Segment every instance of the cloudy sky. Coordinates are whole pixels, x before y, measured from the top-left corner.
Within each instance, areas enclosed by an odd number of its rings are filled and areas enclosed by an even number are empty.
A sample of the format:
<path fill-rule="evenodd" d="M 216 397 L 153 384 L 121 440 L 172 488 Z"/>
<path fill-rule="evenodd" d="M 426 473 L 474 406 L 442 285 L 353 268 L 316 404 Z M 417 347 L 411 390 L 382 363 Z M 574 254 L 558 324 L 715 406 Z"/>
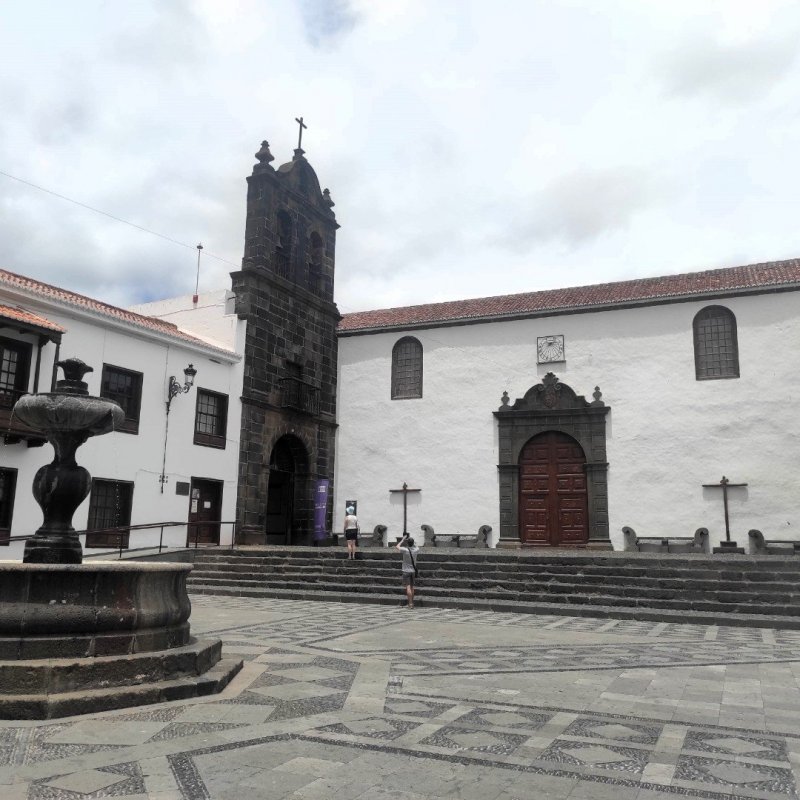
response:
<path fill-rule="evenodd" d="M 800 256 L 800 200 L 797 187 L 800 140 L 800 3 L 765 0 L 368 0 L 0 0 L 0 109 L 0 267 L 123 305 L 194 291 L 197 241 L 205 244 L 200 290 L 222 287 L 242 260 L 246 181 L 262 138 L 269 139 L 277 164 L 290 159 L 297 135 L 296 116 L 306 117 L 306 155 L 337 204 L 337 302 L 348 311 L 649 276 Z M 8 174 L 161 234 L 160 238 L 33 188 Z"/>

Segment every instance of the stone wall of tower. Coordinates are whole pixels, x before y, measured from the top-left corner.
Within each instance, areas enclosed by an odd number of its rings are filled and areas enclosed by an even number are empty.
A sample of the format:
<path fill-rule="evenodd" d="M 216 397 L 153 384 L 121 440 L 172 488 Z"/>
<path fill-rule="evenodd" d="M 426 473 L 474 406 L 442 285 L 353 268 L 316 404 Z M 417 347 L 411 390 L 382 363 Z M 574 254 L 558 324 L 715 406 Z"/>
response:
<path fill-rule="evenodd" d="M 328 193 L 321 193 L 316 174 L 299 151 L 293 161 L 275 171 L 264 158 L 248 179 L 247 215 L 243 269 L 231 275 L 237 315 L 247 321 L 242 396 L 243 402 L 237 520 L 246 540 L 256 541 L 263 530 L 269 483 L 270 455 L 277 440 L 287 435 L 300 442 L 309 462 L 305 491 L 298 491 L 295 522 L 308 534 L 313 522 L 311 485 L 316 478 L 333 479 L 337 381 L 337 346 L 336 329 L 340 316 L 333 300 L 336 223 Z"/>
<path fill-rule="evenodd" d="M 247 211 L 243 268 L 263 266 L 271 273 L 284 278 L 297 287 L 304 288 L 319 297 L 332 302 L 334 285 L 335 239 L 338 226 L 332 211 L 333 204 L 327 191 L 321 193 L 315 173 L 301 153 L 297 151 L 294 160 L 276 170 L 267 164 L 258 164 L 248 179 Z M 282 215 L 288 222 L 288 232 L 281 224 Z"/>

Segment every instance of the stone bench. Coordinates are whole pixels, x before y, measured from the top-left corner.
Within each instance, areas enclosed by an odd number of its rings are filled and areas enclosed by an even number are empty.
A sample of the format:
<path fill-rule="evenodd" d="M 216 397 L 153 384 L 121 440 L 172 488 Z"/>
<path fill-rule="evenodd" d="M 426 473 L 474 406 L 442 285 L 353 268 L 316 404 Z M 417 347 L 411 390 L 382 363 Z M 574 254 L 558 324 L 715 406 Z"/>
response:
<path fill-rule="evenodd" d="M 375 547 L 379 547 L 381 548 L 385 546 L 387 526 L 380 524 L 375 526 L 372 533 L 363 533 L 358 536 L 358 546 L 366 548 Z"/>
<path fill-rule="evenodd" d="M 485 525 L 481 526 L 476 534 L 436 534 L 432 526 L 422 524 L 421 528 L 425 535 L 425 542 L 430 542 L 433 547 L 449 547 L 468 548 L 489 547 L 489 537 L 492 531 L 491 526 Z"/>
<path fill-rule="evenodd" d="M 688 552 L 709 553 L 709 531 L 705 528 L 698 528 L 693 536 L 640 536 L 631 528 L 626 526 L 622 528 L 624 540 L 624 551 L 675 553 L 684 553 Z"/>
<path fill-rule="evenodd" d="M 800 541 L 771 539 L 767 540 L 761 531 L 753 529 L 748 532 L 750 551 L 751 554 L 772 554 L 776 555 L 783 554 L 800 554 Z"/>

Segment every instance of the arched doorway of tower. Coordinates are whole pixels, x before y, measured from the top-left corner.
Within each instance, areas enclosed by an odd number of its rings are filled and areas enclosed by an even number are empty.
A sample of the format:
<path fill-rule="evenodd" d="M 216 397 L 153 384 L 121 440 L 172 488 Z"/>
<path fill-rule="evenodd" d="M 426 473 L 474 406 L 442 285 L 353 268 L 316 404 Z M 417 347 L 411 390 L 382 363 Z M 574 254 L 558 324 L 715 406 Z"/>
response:
<path fill-rule="evenodd" d="M 575 439 L 564 433 L 552 430 L 533 436 L 521 450 L 519 460 L 519 514 L 520 538 L 523 545 L 554 546 L 573 546 L 586 544 L 589 538 L 586 457 L 582 447 Z"/>
<path fill-rule="evenodd" d="M 305 446 L 298 437 L 291 435 L 284 435 L 275 442 L 269 460 L 269 476 L 265 520 L 266 544 L 310 544 L 309 524 L 310 516 L 309 459 Z"/>

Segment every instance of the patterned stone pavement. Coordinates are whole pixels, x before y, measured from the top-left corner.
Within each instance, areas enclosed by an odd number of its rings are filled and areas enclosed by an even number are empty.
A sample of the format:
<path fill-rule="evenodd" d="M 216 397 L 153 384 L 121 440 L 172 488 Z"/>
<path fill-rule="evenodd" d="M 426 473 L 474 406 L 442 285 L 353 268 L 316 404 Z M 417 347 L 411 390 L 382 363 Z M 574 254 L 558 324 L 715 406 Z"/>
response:
<path fill-rule="evenodd" d="M 221 636 L 228 654 L 241 656 L 246 666 L 221 696 L 40 723 L 0 722 L 0 800 L 59 800 L 110 797 L 157 800 L 327 799 L 344 800 L 540 800 L 656 800 L 681 796 L 708 798 L 796 798 L 800 766 L 800 632 L 545 616 L 205 596 L 193 598 L 193 632 Z"/>

